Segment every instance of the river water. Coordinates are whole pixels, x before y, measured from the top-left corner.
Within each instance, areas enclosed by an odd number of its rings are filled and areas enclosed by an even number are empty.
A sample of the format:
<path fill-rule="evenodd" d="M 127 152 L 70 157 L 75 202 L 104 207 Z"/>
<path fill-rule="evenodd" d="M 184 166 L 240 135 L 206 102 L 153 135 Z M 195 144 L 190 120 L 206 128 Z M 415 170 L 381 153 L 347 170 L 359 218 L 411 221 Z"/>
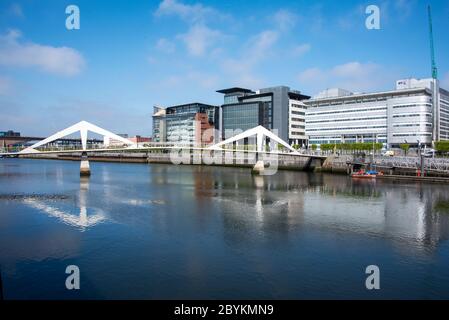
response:
<path fill-rule="evenodd" d="M 281 171 L 271 177 L 252 176 L 248 169 L 215 167 L 105 163 L 91 163 L 92 175 L 88 180 L 79 178 L 79 162 L 46 160 L 0 159 L 0 264 L 4 299 L 289 299 L 404 298 L 449 299 L 449 185 L 392 182 L 352 181 L 348 176 Z M 366 268 L 375 264 L 380 270 L 380 290 L 366 290 Z M 65 284 L 68 265 L 76 265 L 80 271 L 80 290 L 67 290 Z"/>

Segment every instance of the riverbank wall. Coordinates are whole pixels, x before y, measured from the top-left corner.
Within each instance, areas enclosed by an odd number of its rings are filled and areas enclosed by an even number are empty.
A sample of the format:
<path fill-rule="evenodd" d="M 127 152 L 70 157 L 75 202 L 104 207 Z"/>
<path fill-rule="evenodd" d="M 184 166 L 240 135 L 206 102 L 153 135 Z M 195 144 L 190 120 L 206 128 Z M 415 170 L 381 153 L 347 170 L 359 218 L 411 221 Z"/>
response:
<path fill-rule="evenodd" d="M 419 178 L 423 176 L 418 168 L 393 167 L 388 165 L 371 164 L 369 160 L 361 159 L 356 159 L 352 156 L 344 155 L 330 155 L 324 160 L 316 158 L 311 158 L 307 156 L 287 155 L 276 155 L 272 164 L 279 170 L 304 171 L 311 171 L 345 175 L 349 175 L 353 172 L 362 169 L 374 169 L 378 171 L 383 172 L 385 176 L 394 177 L 404 177 Z M 214 162 L 205 162 L 202 153 L 192 153 L 186 157 L 185 155 L 179 158 L 175 157 L 169 153 L 153 152 L 112 152 L 108 153 L 89 153 L 89 161 L 96 162 L 141 163 L 175 164 L 188 165 L 207 165 L 231 167 L 253 168 L 256 162 L 256 153 L 231 152 L 222 153 L 222 155 L 214 158 Z M 23 158 L 34 159 L 46 159 L 61 160 L 80 161 L 81 157 L 81 153 L 69 153 L 65 154 L 34 154 L 19 156 Z M 434 169 L 429 169 L 424 172 L 424 178 L 449 178 L 449 171 L 441 171 Z M 271 167 L 271 161 L 265 161 L 266 166 Z M 429 179 L 422 179 L 421 180 L 426 181 Z"/>
<path fill-rule="evenodd" d="M 345 155 L 341 156 L 330 155 L 324 162 L 320 171 L 329 173 L 350 175 L 351 173 L 362 169 L 371 170 L 375 170 L 383 173 L 387 176 L 398 177 L 413 177 L 418 178 L 422 177 L 433 178 L 449 178 L 449 171 L 445 170 L 439 170 L 436 168 L 425 168 L 424 173 L 422 173 L 419 164 L 419 160 L 416 160 L 416 165 L 411 167 L 405 167 L 392 164 L 393 161 L 389 161 L 373 162 L 369 159 L 357 159 L 353 156 L 349 156 Z"/>
<path fill-rule="evenodd" d="M 220 155 L 211 156 L 207 153 L 196 152 L 191 154 L 174 156 L 169 153 L 129 152 L 93 153 L 89 153 L 89 161 L 96 162 L 137 163 L 179 164 L 182 165 L 207 165 L 231 167 L 253 168 L 257 161 L 255 153 L 231 152 L 225 152 Z M 321 160 L 313 161 L 309 156 L 285 155 L 279 155 L 263 155 L 261 158 L 268 167 L 274 167 L 281 170 L 306 171 L 313 171 L 322 166 Z M 64 154 L 32 154 L 20 156 L 21 158 L 34 159 L 80 161 L 81 157 L 81 153 L 68 153 Z"/>

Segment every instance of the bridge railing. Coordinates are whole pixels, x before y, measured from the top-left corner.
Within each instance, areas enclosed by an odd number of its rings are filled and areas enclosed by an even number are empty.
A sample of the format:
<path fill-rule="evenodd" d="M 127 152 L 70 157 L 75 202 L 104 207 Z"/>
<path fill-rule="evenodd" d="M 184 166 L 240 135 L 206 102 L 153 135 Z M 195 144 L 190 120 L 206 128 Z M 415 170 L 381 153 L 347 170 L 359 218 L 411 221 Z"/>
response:
<path fill-rule="evenodd" d="M 418 157 L 378 157 L 373 160 L 376 165 L 390 167 L 398 167 L 414 169 L 419 169 L 421 166 L 421 159 Z M 449 171 L 449 158 L 424 158 L 424 168 L 427 170 L 445 171 Z"/>

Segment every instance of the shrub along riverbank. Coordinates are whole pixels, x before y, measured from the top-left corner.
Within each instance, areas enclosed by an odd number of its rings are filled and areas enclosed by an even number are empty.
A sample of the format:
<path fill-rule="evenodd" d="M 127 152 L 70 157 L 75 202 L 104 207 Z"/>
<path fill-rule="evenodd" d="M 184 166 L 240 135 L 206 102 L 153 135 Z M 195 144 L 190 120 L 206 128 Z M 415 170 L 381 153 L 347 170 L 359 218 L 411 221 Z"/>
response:
<path fill-rule="evenodd" d="M 321 151 L 325 152 L 334 151 L 339 151 L 340 153 L 349 154 L 361 152 L 366 151 L 371 151 L 374 149 L 375 153 L 376 152 L 380 151 L 383 147 L 382 143 L 340 143 L 336 144 L 321 144 L 320 147 Z M 312 145 L 312 150 L 316 150 L 316 145 Z"/>

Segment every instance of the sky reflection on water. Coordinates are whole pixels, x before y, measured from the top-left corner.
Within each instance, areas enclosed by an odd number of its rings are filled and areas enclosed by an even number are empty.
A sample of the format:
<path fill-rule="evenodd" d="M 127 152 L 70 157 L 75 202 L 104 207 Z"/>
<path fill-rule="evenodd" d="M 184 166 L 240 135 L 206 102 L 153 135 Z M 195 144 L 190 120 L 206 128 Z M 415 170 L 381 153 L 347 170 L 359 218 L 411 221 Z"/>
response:
<path fill-rule="evenodd" d="M 92 178 L 80 180 L 78 162 L 13 159 L 2 159 L 0 163 L 0 264 L 7 298 L 100 298 L 358 298 L 449 298 L 449 187 L 435 184 L 409 184 L 378 181 L 353 181 L 345 176 L 281 171 L 273 177 L 252 176 L 247 169 L 188 166 L 92 163 Z M 376 263 L 381 268 L 382 290 L 372 293 L 364 288 L 365 266 Z M 69 264 L 78 264 L 82 273 L 82 290 L 75 292 L 64 290 L 65 268 Z"/>

